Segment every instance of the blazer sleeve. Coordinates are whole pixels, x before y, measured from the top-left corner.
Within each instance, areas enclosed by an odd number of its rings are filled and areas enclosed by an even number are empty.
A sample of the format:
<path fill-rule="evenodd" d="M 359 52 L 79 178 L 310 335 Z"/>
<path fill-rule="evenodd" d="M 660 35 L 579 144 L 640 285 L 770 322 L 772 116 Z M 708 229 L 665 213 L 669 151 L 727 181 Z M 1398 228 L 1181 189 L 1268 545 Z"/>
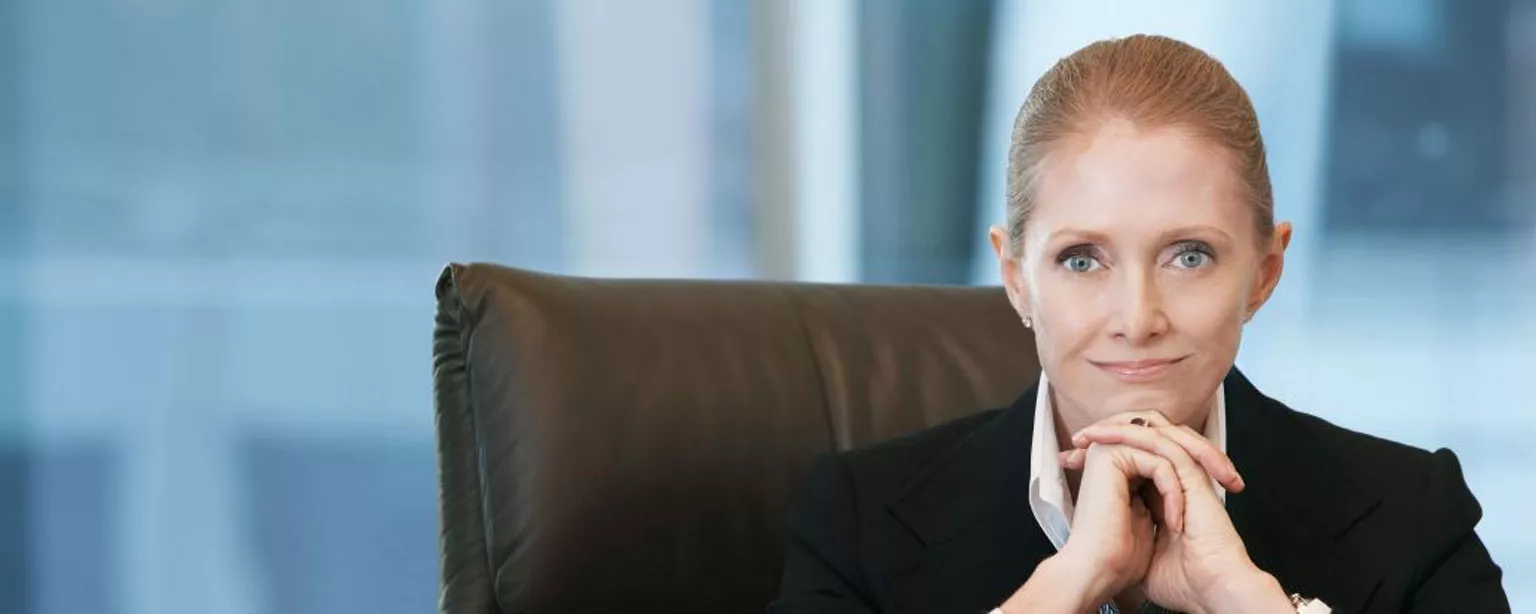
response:
<path fill-rule="evenodd" d="M 1409 611 L 1415 614 L 1466 612 L 1508 613 L 1511 608 L 1501 584 L 1501 571 L 1473 529 L 1481 518 L 1481 509 L 1466 483 L 1456 456 L 1446 448 L 1432 454 L 1422 532 L 1430 549 L 1408 601 Z"/>
<path fill-rule="evenodd" d="M 878 610 L 859 567 L 858 515 L 852 482 L 841 456 L 824 452 L 814 463 L 806 483 L 788 518 L 788 540 L 780 596 L 767 610 L 771 614 L 875 614 Z"/>

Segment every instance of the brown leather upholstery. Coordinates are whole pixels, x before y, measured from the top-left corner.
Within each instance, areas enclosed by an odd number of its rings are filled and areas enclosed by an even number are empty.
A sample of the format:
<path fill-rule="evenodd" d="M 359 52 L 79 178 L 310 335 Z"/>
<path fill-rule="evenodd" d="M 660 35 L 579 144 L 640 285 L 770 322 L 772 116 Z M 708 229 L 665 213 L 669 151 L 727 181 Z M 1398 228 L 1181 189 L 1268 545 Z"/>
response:
<path fill-rule="evenodd" d="M 870 443 L 1012 401 L 1038 374 L 1032 341 L 998 288 L 864 286 L 747 282 L 603 280 L 545 275 L 489 265 L 452 265 L 437 283 L 438 310 L 433 350 L 442 511 L 440 611 L 448 614 L 650 612 L 760 612 L 778 590 L 786 509 L 815 454 Z"/>

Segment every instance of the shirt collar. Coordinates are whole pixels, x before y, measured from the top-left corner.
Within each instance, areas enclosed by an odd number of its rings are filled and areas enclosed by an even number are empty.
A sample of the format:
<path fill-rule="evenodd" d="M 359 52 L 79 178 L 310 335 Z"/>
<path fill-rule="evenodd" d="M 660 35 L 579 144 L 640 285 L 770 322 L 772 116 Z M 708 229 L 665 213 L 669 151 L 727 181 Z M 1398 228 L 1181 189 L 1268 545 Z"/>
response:
<path fill-rule="evenodd" d="M 1030 506 L 1038 524 L 1058 549 L 1064 544 L 1070 531 L 1070 520 L 1073 516 L 1074 508 L 1064 470 L 1058 458 L 1060 447 L 1055 435 L 1054 408 L 1050 398 L 1049 381 L 1042 370 L 1035 402 L 1034 422 L 1032 432 L 1030 470 Z M 1203 434 L 1223 452 L 1227 453 L 1226 406 L 1224 383 L 1215 392 L 1210 413 L 1205 423 Z M 1218 484 L 1215 490 L 1225 502 L 1225 492 Z"/>

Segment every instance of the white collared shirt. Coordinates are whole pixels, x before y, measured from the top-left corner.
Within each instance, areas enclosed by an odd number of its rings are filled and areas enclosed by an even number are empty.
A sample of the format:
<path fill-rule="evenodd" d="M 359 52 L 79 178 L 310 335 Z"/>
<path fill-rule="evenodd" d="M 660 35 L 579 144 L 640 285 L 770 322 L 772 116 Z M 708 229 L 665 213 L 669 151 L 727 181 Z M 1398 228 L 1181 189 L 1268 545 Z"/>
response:
<path fill-rule="evenodd" d="M 1040 527 L 1057 550 L 1061 549 L 1069 536 L 1074 506 L 1064 470 L 1058 458 L 1060 447 L 1055 434 L 1055 411 L 1050 398 L 1048 381 L 1043 371 L 1040 376 L 1032 431 L 1029 498 L 1031 510 Z M 1227 452 L 1224 385 L 1220 385 L 1215 392 L 1210 414 L 1205 422 L 1203 434 L 1223 453 Z M 1218 484 L 1215 491 L 1225 500 L 1225 491 Z"/>

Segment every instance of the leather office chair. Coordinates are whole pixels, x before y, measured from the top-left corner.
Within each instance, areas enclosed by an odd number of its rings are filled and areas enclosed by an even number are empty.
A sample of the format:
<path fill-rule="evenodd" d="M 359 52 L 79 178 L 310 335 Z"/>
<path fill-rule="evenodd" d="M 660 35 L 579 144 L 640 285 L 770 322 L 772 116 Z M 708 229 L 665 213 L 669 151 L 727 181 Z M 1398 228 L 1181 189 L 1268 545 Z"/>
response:
<path fill-rule="evenodd" d="M 441 506 L 441 612 L 449 614 L 652 612 L 681 613 L 761 612 L 779 589 L 786 511 L 813 459 L 820 452 L 867 444 L 1012 401 L 1039 373 L 1031 339 L 999 288 L 586 279 L 540 274 L 489 265 L 448 266 L 437 285 L 438 309 L 433 347 Z"/>

